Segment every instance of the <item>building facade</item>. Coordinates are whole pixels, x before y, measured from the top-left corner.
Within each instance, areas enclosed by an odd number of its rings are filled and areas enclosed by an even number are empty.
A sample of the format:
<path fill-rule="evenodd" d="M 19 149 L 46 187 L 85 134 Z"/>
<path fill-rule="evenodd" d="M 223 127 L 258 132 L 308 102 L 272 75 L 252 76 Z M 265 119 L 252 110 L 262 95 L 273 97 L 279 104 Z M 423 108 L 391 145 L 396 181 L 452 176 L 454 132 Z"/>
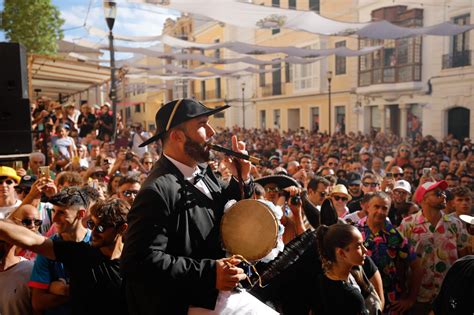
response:
<path fill-rule="evenodd" d="M 472 91 L 474 84 L 474 77 L 472 63 L 472 54 L 468 44 L 473 40 L 474 32 L 468 32 L 450 37 L 442 37 L 430 36 L 378 41 L 360 40 L 360 46 L 382 44 L 384 48 L 369 55 L 359 58 L 358 83 L 356 91 L 359 111 L 361 118 L 359 129 L 365 132 L 375 129 L 396 134 L 405 137 L 412 137 L 420 131 L 424 136 L 429 134 L 440 139 L 452 133 L 456 138 L 472 137 L 474 124 L 472 114 L 474 97 Z M 457 24 L 469 24 L 474 9 L 471 4 L 465 4 L 446 2 L 441 6 L 439 2 L 427 1 L 422 4 L 393 5 L 392 1 L 360 1 L 359 12 L 361 21 L 384 19 L 401 26 L 414 27 L 428 26 L 447 21 L 451 21 Z"/>

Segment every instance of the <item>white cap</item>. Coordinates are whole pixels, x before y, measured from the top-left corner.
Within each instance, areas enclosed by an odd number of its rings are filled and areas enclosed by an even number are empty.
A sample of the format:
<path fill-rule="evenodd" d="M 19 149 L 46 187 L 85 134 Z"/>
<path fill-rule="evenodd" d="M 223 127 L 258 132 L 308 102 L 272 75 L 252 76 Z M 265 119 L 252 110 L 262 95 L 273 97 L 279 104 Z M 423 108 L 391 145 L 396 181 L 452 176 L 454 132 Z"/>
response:
<path fill-rule="evenodd" d="M 406 191 L 406 192 L 411 194 L 411 186 L 409 182 L 405 180 L 400 180 L 395 182 L 393 190 L 400 189 Z"/>
<path fill-rule="evenodd" d="M 393 159 L 393 157 L 389 155 L 387 155 L 384 160 L 385 163 L 390 163 Z"/>
<path fill-rule="evenodd" d="M 474 225 L 474 216 L 466 215 L 460 215 L 459 217 L 460 219 L 468 224 Z"/>

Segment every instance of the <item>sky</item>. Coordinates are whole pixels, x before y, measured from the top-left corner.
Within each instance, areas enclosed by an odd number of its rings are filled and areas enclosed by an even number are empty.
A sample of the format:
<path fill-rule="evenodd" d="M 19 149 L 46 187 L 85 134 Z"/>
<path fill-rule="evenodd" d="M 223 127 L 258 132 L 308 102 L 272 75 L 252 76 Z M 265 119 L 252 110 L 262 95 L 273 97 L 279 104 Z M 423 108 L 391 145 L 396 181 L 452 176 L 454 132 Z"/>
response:
<path fill-rule="evenodd" d="M 117 15 L 113 31 L 116 34 L 134 36 L 152 36 L 161 34 L 163 25 L 167 18 L 171 18 L 176 19 L 180 13 L 153 5 L 130 3 L 125 0 L 117 0 Z M 101 38 L 89 35 L 87 31 L 83 26 L 84 24 L 108 31 L 107 25 L 105 21 L 102 0 L 52 0 L 52 3 L 61 11 L 61 16 L 65 21 L 63 28 L 65 40 L 72 41 L 84 39 L 98 43 L 107 44 L 108 42 L 106 38 Z M 133 43 L 122 41 L 117 41 L 115 45 L 128 46 L 139 46 L 143 47 L 150 46 L 157 43 Z M 0 42 L 5 40 L 4 33 L 0 31 Z M 3 10 L 3 0 L 0 0 L 0 10 Z M 123 54 L 122 58 L 128 55 Z M 120 59 L 120 56 L 116 56 Z"/>

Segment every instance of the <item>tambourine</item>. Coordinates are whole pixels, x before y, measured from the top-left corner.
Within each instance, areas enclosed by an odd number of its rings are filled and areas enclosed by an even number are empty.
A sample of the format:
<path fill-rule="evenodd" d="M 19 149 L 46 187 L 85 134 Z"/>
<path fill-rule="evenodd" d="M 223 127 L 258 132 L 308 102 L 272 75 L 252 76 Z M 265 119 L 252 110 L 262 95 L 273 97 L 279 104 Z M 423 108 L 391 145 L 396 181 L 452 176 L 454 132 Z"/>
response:
<path fill-rule="evenodd" d="M 233 205 L 227 210 L 223 216 L 220 227 L 223 246 L 228 253 L 241 256 L 251 262 L 258 261 L 267 255 L 276 247 L 278 239 L 278 220 L 269 206 L 256 200 L 246 199 L 238 202 Z"/>

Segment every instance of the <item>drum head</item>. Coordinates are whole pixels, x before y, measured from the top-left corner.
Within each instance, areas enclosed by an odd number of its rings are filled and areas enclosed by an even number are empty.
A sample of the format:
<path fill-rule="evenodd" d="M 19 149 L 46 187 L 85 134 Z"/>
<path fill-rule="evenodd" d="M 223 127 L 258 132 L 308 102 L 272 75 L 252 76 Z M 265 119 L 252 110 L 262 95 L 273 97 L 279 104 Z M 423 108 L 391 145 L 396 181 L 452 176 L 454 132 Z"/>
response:
<path fill-rule="evenodd" d="M 277 219 L 270 208 L 263 203 L 256 200 L 246 199 L 248 200 L 242 200 L 230 207 L 224 215 L 221 222 L 221 234 L 224 247 L 228 252 L 234 255 L 241 255 L 249 261 L 256 261 L 266 256 L 277 245 L 278 229 L 278 223 Z"/>

